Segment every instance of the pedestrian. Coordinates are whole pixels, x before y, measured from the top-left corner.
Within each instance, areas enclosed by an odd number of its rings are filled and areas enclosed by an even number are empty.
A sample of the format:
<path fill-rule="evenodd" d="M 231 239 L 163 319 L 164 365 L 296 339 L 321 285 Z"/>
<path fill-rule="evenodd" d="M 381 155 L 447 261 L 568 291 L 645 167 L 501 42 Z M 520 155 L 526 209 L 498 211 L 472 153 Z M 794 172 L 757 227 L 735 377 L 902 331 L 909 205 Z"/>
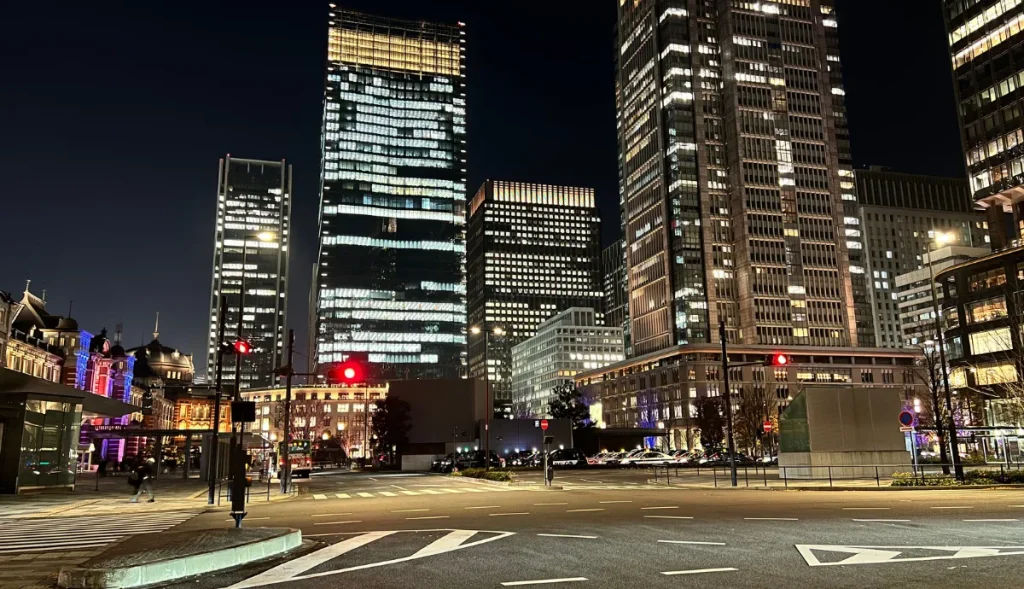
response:
<path fill-rule="evenodd" d="M 130 503 L 138 503 L 140 496 L 147 493 L 150 497 L 148 502 L 155 502 L 155 496 L 153 488 L 153 477 L 155 465 L 155 461 L 151 458 L 147 460 L 139 460 L 137 464 L 132 470 L 129 475 L 129 484 L 136 488 Z"/>

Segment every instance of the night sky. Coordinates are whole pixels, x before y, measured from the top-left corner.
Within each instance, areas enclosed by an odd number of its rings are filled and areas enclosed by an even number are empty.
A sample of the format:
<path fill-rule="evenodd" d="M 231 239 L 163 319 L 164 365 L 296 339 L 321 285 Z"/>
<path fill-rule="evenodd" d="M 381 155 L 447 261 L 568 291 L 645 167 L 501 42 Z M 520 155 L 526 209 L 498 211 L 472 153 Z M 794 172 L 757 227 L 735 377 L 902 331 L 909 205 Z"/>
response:
<path fill-rule="evenodd" d="M 295 168 L 289 316 L 299 342 L 305 341 L 309 277 L 316 259 L 320 115 L 326 46 L 327 5 L 318 1 L 226 1 L 212 2 L 23 3 L 7 6 L 0 27 L 0 244 L 0 289 L 20 293 L 29 277 L 36 295 L 46 288 L 49 311 L 66 315 L 71 299 L 81 327 L 95 333 L 123 322 L 126 347 L 150 340 L 155 312 L 161 311 L 160 341 L 196 355 L 197 370 L 204 370 L 210 292 L 217 161 L 222 155 L 289 161 Z M 389 16 L 467 23 L 469 191 L 490 178 L 595 187 L 602 212 L 605 244 L 617 238 L 618 226 L 613 47 L 614 0 L 555 0 L 539 4 L 469 0 L 338 0 L 343 7 Z M 856 165 L 882 164 L 901 171 L 959 176 L 964 173 L 939 2 L 876 0 L 839 0 L 839 20 Z"/>

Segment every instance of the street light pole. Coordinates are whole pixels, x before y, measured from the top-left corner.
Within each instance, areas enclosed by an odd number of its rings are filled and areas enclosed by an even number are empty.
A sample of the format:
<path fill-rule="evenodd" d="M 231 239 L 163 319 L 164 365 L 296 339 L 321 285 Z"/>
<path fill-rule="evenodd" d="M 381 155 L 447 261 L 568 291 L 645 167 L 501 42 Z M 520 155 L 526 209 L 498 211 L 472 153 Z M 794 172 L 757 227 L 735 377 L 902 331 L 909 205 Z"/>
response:
<path fill-rule="evenodd" d="M 729 381 L 729 367 L 725 319 L 721 318 L 719 324 L 719 333 L 721 341 L 722 351 L 722 365 L 725 393 L 725 408 L 728 432 L 727 439 L 731 479 L 731 486 L 735 487 L 738 486 L 737 473 L 734 444 L 731 393 Z"/>
<path fill-rule="evenodd" d="M 288 358 L 286 366 L 286 379 L 283 432 L 283 444 L 284 450 L 282 458 L 282 472 L 280 477 L 281 489 L 281 494 L 287 494 L 290 487 L 290 476 L 291 472 L 290 459 L 290 440 L 292 377 L 294 373 L 292 364 L 293 360 L 294 337 L 294 333 L 293 329 L 289 329 L 288 336 Z"/>
<path fill-rule="evenodd" d="M 222 294 L 220 298 L 218 333 L 216 359 L 215 397 L 210 452 L 208 463 L 208 505 L 213 505 L 215 500 L 215 488 L 218 477 L 219 437 L 219 422 L 220 418 L 223 359 L 225 346 L 224 342 L 227 305 L 227 298 Z"/>
<path fill-rule="evenodd" d="M 474 326 L 469 330 L 475 335 L 479 335 L 482 330 L 484 337 L 484 363 L 485 397 L 484 435 L 485 471 L 489 470 L 490 466 L 489 439 L 489 422 L 493 409 L 491 401 L 491 390 L 487 358 L 489 345 L 489 339 L 490 331 L 485 328 Z M 500 327 L 494 327 L 493 330 L 494 335 L 501 336 L 506 332 Z"/>
<path fill-rule="evenodd" d="M 951 452 L 956 480 L 964 481 L 964 472 L 959 453 L 957 429 L 953 413 L 952 399 L 947 367 L 943 335 L 939 317 L 939 310 L 933 263 L 934 263 L 934 255 L 930 252 L 928 266 L 929 268 L 934 320 L 934 325 L 940 356 L 940 368 L 942 380 L 944 387 L 946 409 L 948 414 L 948 423 Z M 937 245 L 941 245 L 951 238 L 944 234 L 936 234 Z"/>

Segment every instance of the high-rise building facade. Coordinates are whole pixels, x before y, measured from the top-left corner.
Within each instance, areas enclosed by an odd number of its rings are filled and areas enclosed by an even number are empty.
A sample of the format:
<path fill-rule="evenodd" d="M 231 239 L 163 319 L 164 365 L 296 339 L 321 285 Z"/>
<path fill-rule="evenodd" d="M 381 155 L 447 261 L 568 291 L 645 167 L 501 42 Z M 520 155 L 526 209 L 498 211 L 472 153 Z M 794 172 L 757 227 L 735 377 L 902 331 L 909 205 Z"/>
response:
<path fill-rule="evenodd" d="M 598 323 L 599 313 L 592 309 L 574 307 L 561 312 L 543 323 L 536 330 L 536 335 L 515 346 L 512 350 L 512 391 L 513 412 L 517 415 L 535 417 L 550 416 L 549 405 L 556 395 L 554 389 L 560 385 L 573 382 L 577 373 L 601 368 L 625 360 L 622 329 L 617 325 L 603 326 Z"/>
<path fill-rule="evenodd" d="M 227 342 L 239 338 L 247 340 L 252 346 L 252 353 L 241 357 L 240 384 L 241 389 L 268 386 L 275 382 L 274 369 L 280 366 L 285 344 L 290 223 L 292 195 L 292 168 L 284 160 L 272 161 L 235 158 L 229 155 L 219 161 L 217 204 L 207 362 L 208 378 L 212 383 L 216 369 L 219 325 L 223 322 Z M 227 387 L 235 387 L 236 355 L 224 355 L 223 381 Z M 226 297 L 227 313 L 221 317 L 220 298 Z"/>
<path fill-rule="evenodd" d="M 896 276 L 923 268 L 929 251 L 936 247 L 936 237 L 940 236 L 949 243 L 962 247 L 987 247 L 989 239 L 984 215 L 973 211 L 974 206 L 968 190 L 966 179 L 917 175 L 894 172 L 881 168 L 855 170 L 859 203 L 860 232 L 864 241 L 876 343 L 880 347 L 904 347 L 906 329 L 901 327 L 901 308 Z"/>
<path fill-rule="evenodd" d="M 465 230 L 466 216 L 466 98 L 463 26 L 381 18 L 331 7 L 322 133 L 323 156 L 317 295 L 316 356 L 321 371 L 350 357 L 366 363 L 368 379 L 456 377 L 464 373 L 466 333 Z"/>
<path fill-rule="evenodd" d="M 953 76 L 966 163 L 972 196 L 988 213 L 993 247 L 999 249 L 1021 238 L 1024 233 L 1024 139 L 1024 107 L 1020 99 L 1024 80 L 1024 0 L 943 0 L 942 4 L 947 30 Z M 1004 212 L 1012 214 L 1014 224 L 1004 222 Z"/>
<path fill-rule="evenodd" d="M 626 277 L 624 264 L 625 258 L 625 253 L 623 249 L 623 240 L 619 239 L 602 251 L 602 270 L 604 293 L 604 307 L 605 323 L 609 326 L 623 328 L 626 335 L 626 347 L 628 351 L 628 300 L 626 288 Z"/>
<path fill-rule="evenodd" d="M 489 379 L 496 408 L 508 409 L 511 399 L 511 348 L 533 336 L 538 325 L 550 317 L 570 307 L 601 308 L 603 296 L 601 274 L 600 219 L 595 203 L 593 189 L 587 188 L 486 180 L 470 202 L 468 257 L 469 297 L 469 325 L 481 333 L 469 335 L 469 377 Z M 603 314 L 598 319 L 603 326 Z"/>
<path fill-rule="evenodd" d="M 619 0 L 617 94 L 622 199 L 625 229 L 632 352 L 638 356 L 681 344 L 717 341 L 717 324 L 724 319 L 728 339 L 745 344 L 838 346 L 873 345 L 871 323 L 859 329 L 857 318 L 870 315 L 862 245 L 856 221 L 856 190 L 850 157 L 835 13 L 832 0 L 788 0 L 780 2 L 728 2 L 716 0 Z"/>

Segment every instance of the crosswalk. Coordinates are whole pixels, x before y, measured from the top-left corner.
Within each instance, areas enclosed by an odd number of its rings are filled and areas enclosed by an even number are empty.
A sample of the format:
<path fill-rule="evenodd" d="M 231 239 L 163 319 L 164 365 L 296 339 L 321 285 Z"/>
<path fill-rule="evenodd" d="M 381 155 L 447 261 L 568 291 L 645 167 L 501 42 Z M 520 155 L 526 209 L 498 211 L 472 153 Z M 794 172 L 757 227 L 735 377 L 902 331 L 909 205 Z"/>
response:
<path fill-rule="evenodd" d="M 127 537 L 140 534 L 161 532 L 195 517 L 198 513 L 188 512 L 167 512 L 163 513 L 142 513 L 105 516 L 59 517 L 28 519 L 0 519 L 0 554 L 33 553 L 67 550 L 82 550 L 102 547 Z"/>
<path fill-rule="evenodd" d="M 387 491 L 378 490 L 374 492 L 363 491 L 359 492 L 355 491 L 332 493 L 312 493 L 313 500 L 346 499 L 390 498 L 408 496 L 416 496 L 489 493 L 497 492 L 501 493 L 527 489 L 500 487 L 481 487 L 445 487 L 421 488 L 414 490 L 405 489 L 401 490 Z"/>

